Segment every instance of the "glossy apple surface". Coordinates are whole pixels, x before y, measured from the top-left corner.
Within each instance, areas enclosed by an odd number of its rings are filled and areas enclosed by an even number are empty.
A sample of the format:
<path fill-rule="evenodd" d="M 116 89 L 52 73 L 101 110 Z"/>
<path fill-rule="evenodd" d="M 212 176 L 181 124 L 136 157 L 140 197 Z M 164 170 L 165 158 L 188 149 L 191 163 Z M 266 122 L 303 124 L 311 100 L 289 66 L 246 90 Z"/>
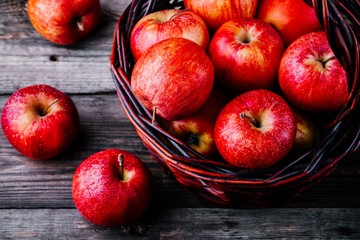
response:
<path fill-rule="evenodd" d="M 258 6 L 258 10 L 256 16 L 256 18 L 260 19 L 268 23 L 274 27 L 279 33 L 284 43 L 285 47 L 289 45 L 295 40 L 301 36 L 307 33 L 323 30 L 318 20 L 314 9 L 308 5 L 302 0 L 260 0 Z"/>
<path fill-rule="evenodd" d="M 72 184 L 72 194 L 75 206 L 82 216 L 94 224 L 102 226 L 117 226 L 127 224 L 133 222 L 144 213 L 150 204 L 152 195 L 152 177 L 147 167 L 134 155 L 128 152 L 117 149 L 108 149 L 96 153 L 84 160 L 77 168 L 74 174 Z M 118 160 L 121 154 L 123 158 L 122 165 Z"/>
<path fill-rule="evenodd" d="M 156 113 L 163 118 L 167 120 L 174 120 L 183 118 L 189 116 L 195 112 L 205 103 L 211 92 L 214 81 L 214 69 L 211 61 L 204 50 L 197 44 L 192 41 L 182 38 L 172 38 L 159 42 L 145 52 L 143 56 L 139 58 L 134 67 L 131 78 L 131 84 L 134 95 L 143 103 L 145 107 L 152 112 L 156 106 Z"/>
<path fill-rule="evenodd" d="M 6 103 L 2 112 L 1 121 L 3 131 L 10 143 L 22 154 L 32 159 L 41 160 L 51 158 L 60 154 L 75 140 L 79 129 L 79 116 L 75 105 L 71 99 L 64 93 L 52 87 L 45 85 L 33 85 L 18 90 L 12 94 Z"/>
<path fill-rule="evenodd" d="M 282 92 L 291 103 L 304 111 L 316 113 L 329 113 L 338 110 L 344 106 L 347 101 L 348 95 L 348 86 L 346 73 L 335 56 L 329 45 L 325 32 L 320 31 L 304 35 L 291 44 L 285 52 L 282 58 L 279 69 L 279 81 Z"/>
<path fill-rule="evenodd" d="M 209 31 L 204 21 L 196 14 L 188 10 L 166 9 L 167 10 L 157 11 L 145 16 L 138 21 L 131 32 L 130 43 L 131 48 L 134 58 L 137 59 L 150 47 L 162 40 L 175 37 L 182 37 L 193 41 L 203 48 L 206 52 L 209 42 Z"/>
<path fill-rule="evenodd" d="M 253 18 L 256 12 L 258 0 L 184 0 L 184 6 L 199 15 L 206 23 L 211 31 L 214 32 L 224 23 L 229 20 L 233 19 L 242 18 Z"/>
<path fill-rule="evenodd" d="M 296 123 L 295 118 L 288 104 L 283 98 L 276 94 L 267 90 L 252 90 L 238 96 L 229 102 L 220 113 L 216 121 L 214 133 L 216 145 L 222 157 L 229 163 L 239 167 L 251 169 L 265 168 L 273 165 L 285 157 L 292 147 L 294 143 L 296 134 Z"/>
<path fill-rule="evenodd" d="M 209 55 L 214 65 L 216 78 L 222 86 L 230 92 L 236 95 L 246 91 L 260 88 L 269 89 L 273 87 L 277 81 L 277 74 L 280 61 L 284 50 L 281 38 L 278 34 L 269 24 L 257 19 L 239 19 L 229 21 L 224 24 L 217 30 L 210 43 L 209 50 Z"/>
<path fill-rule="evenodd" d="M 205 156 L 210 157 L 214 156 L 217 151 L 215 144 L 214 135 L 214 128 L 216 119 L 219 113 L 228 101 L 227 96 L 221 91 L 217 88 L 214 88 L 211 94 L 207 100 L 199 110 L 194 114 L 188 117 L 178 120 L 173 121 L 169 121 L 166 125 L 167 130 L 174 136 L 181 140 L 195 150 Z"/>
<path fill-rule="evenodd" d="M 27 11 L 30 20 L 33 26 L 39 34 L 40 34 L 46 39 L 58 45 L 70 45 L 75 43 L 82 39 L 95 29 L 99 21 L 101 14 L 101 6 L 99 0 L 28 0 Z"/>

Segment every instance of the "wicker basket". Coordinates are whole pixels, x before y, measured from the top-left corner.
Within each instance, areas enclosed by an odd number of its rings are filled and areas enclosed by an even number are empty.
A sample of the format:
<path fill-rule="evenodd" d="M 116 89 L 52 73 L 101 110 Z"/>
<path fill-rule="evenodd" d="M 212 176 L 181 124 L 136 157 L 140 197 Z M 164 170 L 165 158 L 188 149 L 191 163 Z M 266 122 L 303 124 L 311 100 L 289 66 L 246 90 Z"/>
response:
<path fill-rule="evenodd" d="M 129 45 L 129 37 L 133 26 L 144 15 L 161 9 L 182 8 L 182 1 L 138 0 L 133 0 L 119 20 L 115 28 L 112 51 L 110 57 L 111 71 L 120 103 L 144 144 L 153 157 L 158 160 L 165 169 L 170 171 L 177 181 L 188 189 L 214 202 L 228 205 L 246 207 L 265 207 L 281 201 L 292 199 L 304 189 L 328 175 L 340 162 L 359 149 L 360 130 L 359 81 L 360 62 L 359 49 L 360 20 L 359 11 L 360 7 L 358 1 L 324 0 L 306 0 L 308 4 L 314 8 L 321 23 L 325 28 L 331 47 L 348 74 L 350 93 L 350 97 L 346 106 L 332 119 L 320 143 L 313 149 L 303 155 L 269 168 L 260 170 L 249 170 L 237 168 L 222 161 L 211 160 L 197 153 L 177 139 L 171 136 L 156 123 L 152 122 L 152 113 L 145 109 L 132 92 L 130 84 L 131 73 L 134 62 Z"/>

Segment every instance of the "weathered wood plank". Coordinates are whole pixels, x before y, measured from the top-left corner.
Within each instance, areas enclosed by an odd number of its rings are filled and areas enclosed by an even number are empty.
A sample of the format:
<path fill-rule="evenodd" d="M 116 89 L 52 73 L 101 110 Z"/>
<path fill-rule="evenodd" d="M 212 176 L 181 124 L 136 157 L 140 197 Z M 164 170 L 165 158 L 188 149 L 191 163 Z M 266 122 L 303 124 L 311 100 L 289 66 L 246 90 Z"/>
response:
<path fill-rule="evenodd" d="M 21 210 L 0 210 L 1 221 L 0 228 L 0 235 L 2 239 L 111 239 L 115 238 L 128 239 L 247 239 L 336 239 L 360 239 L 360 210 L 336 208 L 326 209 L 301 208 L 287 209 L 280 208 L 248 210 L 236 209 L 226 209 L 182 208 L 178 209 L 162 208 L 147 213 L 141 218 L 128 226 L 113 228 L 106 228 L 93 225 L 80 216 L 76 209 L 49 209 L 35 210 L 31 209 Z"/>
<path fill-rule="evenodd" d="M 216 205 L 201 199 L 187 191 L 170 176 L 165 176 L 159 164 L 151 158 L 122 109 L 115 93 L 114 94 L 88 95 L 71 95 L 79 111 L 81 126 L 81 131 L 76 143 L 62 155 L 44 162 L 31 161 L 20 155 L 7 141 L 1 130 L 0 135 L 0 208 L 72 208 L 71 184 L 73 173 L 80 162 L 87 157 L 96 152 L 108 148 L 120 148 L 132 152 L 142 159 L 149 167 L 153 175 L 156 186 L 155 201 L 156 205 L 170 207 L 216 207 Z M 350 161 L 345 163 L 325 180 L 301 194 L 294 202 L 280 204 L 283 207 L 360 207 L 360 193 L 358 189 L 360 182 L 360 174 L 359 161 Z M 9 96 L 0 96 L 0 112 Z"/>
<path fill-rule="evenodd" d="M 88 37 L 82 41 L 72 46 L 66 47 L 60 46 L 56 46 L 41 37 L 35 30 L 28 19 L 25 6 L 27 1 L 7 0 L 1 2 L 0 9 L 1 14 L 0 23 L 0 67 L 1 71 L 0 78 L 0 95 L 10 93 L 17 89 L 31 84 L 44 83 L 60 88 L 69 93 L 115 92 L 109 69 L 109 58 L 111 50 L 113 33 L 116 22 L 131 0 L 118 1 L 114 0 L 101 1 L 102 7 L 102 16 L 101 21 L 97 29 Z"/>

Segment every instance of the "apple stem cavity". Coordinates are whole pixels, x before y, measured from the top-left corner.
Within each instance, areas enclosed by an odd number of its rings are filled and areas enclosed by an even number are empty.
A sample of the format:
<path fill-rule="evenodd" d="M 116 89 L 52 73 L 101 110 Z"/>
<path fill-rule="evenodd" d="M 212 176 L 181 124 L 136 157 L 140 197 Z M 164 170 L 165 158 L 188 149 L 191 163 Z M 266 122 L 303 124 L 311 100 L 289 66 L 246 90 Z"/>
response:
<path fill-rule="evenodd" d="M 336 57 L 335 56 L 331 56 L 331 57 L 325 60 L 320 60 L 319 63 L 320 61 L 324 69 L 326 65 L 329 61 L 330 61 L 335 59 Z"/>
<path fill-rule="evenodd" d="M 124 178 L 124 159 L 123 154 L 119 154 L 118 156 L 119 170 L 120 179 L 123 180 Z"/>
<path fill-rule="evenodd" d="M 255 119 L 247 115 L 243 112 L 240 114 L 240 117 L 243 119 L 249 119 L 251 123 L 254 127 L 259 128 L 261 127 L 259 122 Z"/>
<path fill-rule="evenodd" d="M 57 103 L 59 100 L 57 97 L 53 102 L 48 105 L 40 114 L 42 116 L 46 116 L 48 111 L 50 107 Z"/>

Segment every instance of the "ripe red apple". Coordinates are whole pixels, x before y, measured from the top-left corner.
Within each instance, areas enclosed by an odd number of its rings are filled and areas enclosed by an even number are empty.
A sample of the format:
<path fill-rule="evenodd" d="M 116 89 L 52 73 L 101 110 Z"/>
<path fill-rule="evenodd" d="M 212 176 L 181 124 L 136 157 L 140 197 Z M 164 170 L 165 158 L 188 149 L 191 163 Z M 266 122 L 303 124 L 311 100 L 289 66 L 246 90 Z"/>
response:
<path fill-rule="evenodd" d="M 75 1 L 71 0 L 29 0 L 27 6 L 27 10 L 29 18 L 33 26 L 39 34 L 40 34 L 46 39 L 56 44 L 63 45 L 71 45 L 88 35 L 92 31 L 94 30 L 99 21 L 101 14 L 101 8 L 99 0 L 79 0 Z"/>
<path fill-rule="evenodd" d="M 204 21 L 196 14 L 188 10 L 166 9 L 167 10 L 157 11 L 145 16 L 138 21 L 131 32 L 130 42 L 133 55 L 136 61 L 149 47 L 162 40 L 175 37 L 182 37 L 193 41 L 201 46 L 206 52 L 209 42 L 209 31 Z"/>
<path fill-rule="evenodd" d="M 94 224 L 102 226 L 117 226 L 127 224 L 135 220 L 143 214 L 147 209 L 151 201 L 152 193 L 152 179 L 151 174 L 147 167 L 134 155 L 128 152 L 117 149 L 108 149 L 96 153 L 87 158 L 79 165 L 74 174 L 72 185 L 72 193 L 74 204 L 82 216 Z"/>
<path fill-rule="evenodd" d="M 34 159 L 39 160 L 51 158 L 63 152 L 76 138 L 79 128 L 79 117 L 76 107 L 71 99 L 64 93 L 52 87 L 45 85 L 33 85 L 18 90 L 12 94 L 6 103 L 3 109 L 1 119 L 2 128 L 6 137 L 9 141 L 19 152 L 28 157 Z"/>
<path fill-rule="evenodd" d="M 171 38 L 157 43 L 141 56 L 134 66 L 131 78 L 131 84 L 134 95 L 143 103 L 146 108 L 152 111 L 156 108 L 156 113 L 164 119 L 169 120 L 181 119 L 194 113 L 205 103 L 211 92 L 214 80 L 214 69 L 211 61 L 204 50 L 197 44 L 190 40 L 182 38 Z"/>
<path fill-rule="evenodd" d="M 283 98 L 271 91 L 259 89 L 261 90 L 253 90 L 242 94 L 236 97 L 228 103 L 220 113 L 216 121 L 214 132 L 216 146 L 224 159 L 231 164 L 244 168 L 256 169 L 257 168 L 265 168 L 273 165 L 284 157 L 290 150 L 294 144 L 296 133 L 296 120 L 288 104 Z"/>
<path fill-rule="evenodd" d="M 211 31 L 214 32 L 224 23 L 229 20 L 233 19 L 242 18 L 253 18 L 256 12 L 258 0 L 184 0 L 184 6 L 199 15 L 206 23 Z"/>
<path fill-rule="evenodd" d="M 313 147 L 318 143 L 320 134 L 319 130 L 317 126 L 305 113 L 298 109 L 294 108 L 292 108 L 296 121 L 297 129 L 294 145 L 293 147 L 294 151 L 301 152 L 305 150 L 309 150 Z"/>
<path fill-rule="evenodd" d="M 310 32 L 319 31 L 323 29 L 318 20 L 314 9 L 308 5 L 302 0 L 261 0 L 258 5 L 258 9 L 256 17 L 268 23 L 274 27 L 279 33 L 286 47 L 295 40 L 299 37 L 305 34 Z"/>
<path fill-rule="evenodd" d="M 181 140 L 192 148 L 205 156 L 210 157 L 214 156 L 217 151 L 215 144 L 214 137 L 214 128 L 216 119 L 218 114 L 228 101 L 227 96 L 217 88 L 213 88 L 212 92 L 208 99 L 196 113 L 188 117 L 178 120 L 171 121 L 167 122 L 166 127 L 169 133 Z"/>
<path fill-rule="evenodd" d="M 346 104 L 348 96 L 348 86 L 346 73 L 335 56 L 329 45 L 325 32 L 321 31 L 304 35 L 291 44 L 285 52 L 281 61 L 279 69 L 279 81 L 281 89 L 287 99 L 297 107 L 305 111 L 317 113 L 329 113 L 338 110 Z"/>
<path fill-rule="evenodd" d="M 215 68 L 216 78 L 224 88 L 237 95 L 242 92 L 259 88 L 269 89 L 273 87 L 277 80 L 277 73 L 279 65 L 283 52 L 283 45 L 280 37 L 276 31 L 268 24 L 258 19 L 240 19 L 236 20 L 231 20 L 222 25 L 217 31 L 210 42 L 209 51 L 209 55 Z"/>

